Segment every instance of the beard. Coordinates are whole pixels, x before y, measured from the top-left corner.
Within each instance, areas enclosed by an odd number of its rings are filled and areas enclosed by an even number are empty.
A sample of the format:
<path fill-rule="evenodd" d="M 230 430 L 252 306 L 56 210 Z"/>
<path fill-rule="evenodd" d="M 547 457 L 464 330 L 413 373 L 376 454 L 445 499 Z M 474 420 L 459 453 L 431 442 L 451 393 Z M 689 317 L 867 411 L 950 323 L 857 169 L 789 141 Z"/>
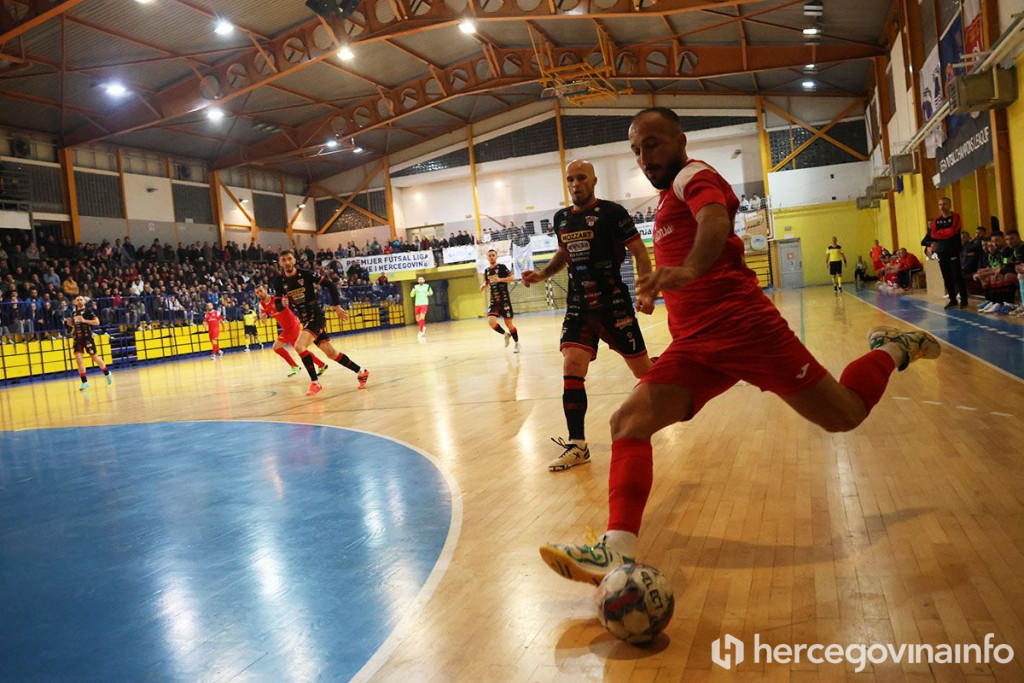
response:
<path fill-rule="evenodd" d="M 648 179 L 655 188 L 659 190 L 670 189 L 675 178 L 682 169 L 684 165 L 684 158 L 680 156 L 671 161 L 665 166 L 660 174 L 653 178 L 648 175 Z"/>

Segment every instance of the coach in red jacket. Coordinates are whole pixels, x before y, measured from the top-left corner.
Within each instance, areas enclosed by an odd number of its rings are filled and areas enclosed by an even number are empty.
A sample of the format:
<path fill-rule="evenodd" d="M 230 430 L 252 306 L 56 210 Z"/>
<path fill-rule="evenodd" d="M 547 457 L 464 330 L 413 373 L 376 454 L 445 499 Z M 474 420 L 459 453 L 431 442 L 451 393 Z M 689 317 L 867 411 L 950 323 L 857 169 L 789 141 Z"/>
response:
<path fill-rule="evenodd" d="M 921 242 L 922 246 L 931 246 L 933 251 L 937 256 L 949 301 L 945 307 L 950 308 L 957 306 L 957 291 L 960 296 L 960 308 L 968 308 L 968 294 L 960 260 L 962 221 L 961 216 L 951 210 L 952 204 L 950 198 L 942 197 L 938 203 L 940 215 L 928 223 L 928 233 Z"/>

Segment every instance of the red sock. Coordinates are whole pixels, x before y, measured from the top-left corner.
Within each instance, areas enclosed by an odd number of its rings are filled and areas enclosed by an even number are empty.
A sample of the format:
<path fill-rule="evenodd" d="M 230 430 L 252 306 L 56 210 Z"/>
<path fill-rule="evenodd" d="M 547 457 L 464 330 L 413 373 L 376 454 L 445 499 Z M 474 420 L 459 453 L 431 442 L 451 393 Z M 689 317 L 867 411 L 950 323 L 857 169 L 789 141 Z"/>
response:
<path fill-rule="evenodd" d="M 420 320 L 419 319 L 418 324 L 419 331 L 424 331 L 425 325 L 425 320 Z"/>
<path fill-rule="evenodd" d="M 316 356 L 310 354 L 313 360 L 314 364 L 321 367 L 325 366 L 325 363 Z"/>
<path fill-rule="evenodd" d="M 212 344 L 212 350 L 213 354 L 217 354 L 219 351 L 219 345 L 217 341 L 213 341 Z"/>
<path fill-rule="evenodd" d="M 891 355 L 882 349 L 878 349 L 870 352 L 850 363 L 844 370 L 840 378 L 839 383 L 857 394 L 862 400 L 868 413 L 877 404 L 884 392 L 890 376 L 896 367 L 895 363 Z"/>
<path fill-rule="evenodd" d="M 623 438 L 613 441 L 609 480 L 609 517 L 608 530 L 620 530 L 639 535 L 644 510 L 653 482 L 653 463 L 652 446 L 649 440 Z"/>
<path fill-rule="evenodd" d="M 288 363 L 290 367 L 297 367 L 291 355 L 283 348 L 275 348 L 275 353 L 284 359 Z"/>
<path fill-rule="evenodd" d="M 107 373 L 107 367 L 102 361 L 99 365 L 100 370 L 105 374 Z"/>

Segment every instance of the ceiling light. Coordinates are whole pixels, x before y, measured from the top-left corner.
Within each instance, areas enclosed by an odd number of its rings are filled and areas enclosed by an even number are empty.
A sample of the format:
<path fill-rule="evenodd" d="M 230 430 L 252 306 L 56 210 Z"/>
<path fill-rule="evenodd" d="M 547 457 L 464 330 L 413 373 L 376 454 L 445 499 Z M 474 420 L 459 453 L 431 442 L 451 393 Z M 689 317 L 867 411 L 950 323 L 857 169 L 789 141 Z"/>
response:
<path fill-rule="evenodd" d="M 214 107 L 208 109 L 206 113 L 207 117 L 210 121 L 216 122 L 221 120 L 225 117 L 225 112 L 218 108 Z"/>
<path fill-rule="evenodd" d="M 240 200 L 240 203 L 245 204 L 249 202 L 249 199 L 245 198 L 244 198 Z"/>
<path fill-rule="evenodd" d="M 423 200 L 423 194 L 418 192 L 413 195 L 414 199 L 418 200 Z"/>
<path fill-rule="evenodd" d="M 466 18 L 459 25 L 459 29 L 465 34 L 474 34 L 476 31 L 476 26 L 475 22 L 471 19 Z"/>
<path fill-rule="evenodd" d="M 802 87 L 807 90 L 813 90 L 816 86 L 815 82 L 811 80 L 806 80 L 802 82 Z"/>
<path fill-rule="evenodd" d="M 823 15 L 823 0 L 808 0 L 803 6 L 803 12 L 805 16 L 820 17 Z"/>
<path fill-rule="evenodd" d="M 338 50 L 337 55 L 341 60 L 346 61 L 350 60 L 354 58 L 354 53 L 350 46 L 346 45 L 342 45 Z"/>
<path fill-rule="evenodd" d="M 325 143 L 327 147 L 331 148 L 335 148 L 339 145 L 338 141 L 334 139 L 330 139 Z"/>
<path fill-rule="evenodd" d="M 821 27 L 817 26 L 804 28 L 802 32 L 806 36 L 814 36 L 821 35 L 822 31 Z"/>
<path fill-rule="evenodd" d="M 152 1 L 150 0 L 137 0 L 135 1 L 139 4 L 148 4 Z"/>
<path fill-rule="evenodd" d="M 811 63 L 812 64 L 806 64 L 803 68 L 807 71 L 812 71 L 816 69 L 815 64 Z"/>
<path fill-rule="evenodd" d="M 303 209 L 307 206 L 306 205 L 305 203 L 301 203 L 297 205 L 298 210 L 299 209 Z"/>
<path fill-rule="evenodd" d="M 352 151 L 355 153 L 361 153 L 365 150 L 361 147 L 357 146 L 358 147 L 354 147 Z"/>
<path fill-rule="evenodd" d="M 109 82 L 103 86 L 106 93 L 111 96 L 120 97 L 128 93 L 128 89 L 122 84 L 118 82 Z"/>
<path fill-rule="evenodd" d="M 225 36 L 231 34 L 234 30 L 235 26 L 228 21 L 223 19 L 219 19 L 216 24 L 214 31 L 219 35 Z"/>

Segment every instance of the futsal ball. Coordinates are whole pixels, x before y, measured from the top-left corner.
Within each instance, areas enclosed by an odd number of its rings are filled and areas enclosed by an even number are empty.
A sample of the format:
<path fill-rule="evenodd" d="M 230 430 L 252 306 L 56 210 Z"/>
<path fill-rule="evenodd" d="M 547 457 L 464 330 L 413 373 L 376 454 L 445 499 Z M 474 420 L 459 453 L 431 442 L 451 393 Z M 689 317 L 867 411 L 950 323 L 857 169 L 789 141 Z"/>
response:
<path fill-rule="evenodd" d="M 666 627 L 672 616 L 674 608 L 674 598 L 670 582 L 656 568 L 643 564 L 628 564 L 615 569 L 604 578 L 597 590 L 596 603 L 600 622 L 611 634 L 630 643 L 637 644 L 650 642 Z"/>

